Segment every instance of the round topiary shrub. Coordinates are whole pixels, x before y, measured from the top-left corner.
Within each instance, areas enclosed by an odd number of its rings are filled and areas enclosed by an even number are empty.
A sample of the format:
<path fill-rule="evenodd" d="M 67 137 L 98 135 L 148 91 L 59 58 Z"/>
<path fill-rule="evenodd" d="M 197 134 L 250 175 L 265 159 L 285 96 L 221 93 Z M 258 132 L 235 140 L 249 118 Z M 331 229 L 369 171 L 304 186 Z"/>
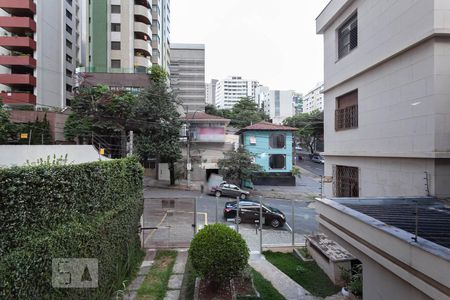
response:
<path fill-rule="evenodd" d="M 247 264 L 249 256 L 249 250 L 245 241 L 240 234 L 235 231 L 224 224 L 216 224 L 212 225 L 208 225 L 198 232 L 190 244 L 189 255 L 195 270 L 200 276 L 210 281 L 220 283 L 230 279 L 238 275 L 243 271 Z"/>

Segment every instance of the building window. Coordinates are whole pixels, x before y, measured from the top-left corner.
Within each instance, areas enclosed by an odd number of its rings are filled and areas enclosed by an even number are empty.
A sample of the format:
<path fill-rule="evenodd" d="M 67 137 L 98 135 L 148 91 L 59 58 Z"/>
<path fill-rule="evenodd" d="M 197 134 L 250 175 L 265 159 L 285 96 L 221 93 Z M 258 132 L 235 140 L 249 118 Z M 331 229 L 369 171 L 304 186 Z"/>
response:
<path fill-rule="evenodd" d="M 274 154 L 269 156 L 269 165 L 270 169 L 285 169 L 286 162 L 286 158 L 285 155 L 281 154 Z"/>
<path fill-rule="evenodd" d="M 68 25 L 66 23 L 66 31 L 67 33 L 72 34 L 72 28 Z"/>
<path fill-rule="evenodd" d="M 111 60 L 111 68 L 113 68 L 117 69 L 121 68 L 121 61 L 119 60 Z"/>
<path fill-rule="evenodd" d="M 256 136 L 251 136 L 250 135 L 249 140 L 250 145 L 256 145 Z"/>
<path fill-rule="evenodd" d="M 271 134 L 269 140 L 270 147 L 276 149 L 285 148 L 285 142 L 286 138 L 284 134 Z"/>
<path fill-rule="evenodd" d="M 350 53 L 353 49 L 357 47 L 358 43 L 358 37 L 357 16 L 356 12 L 350 19 L 343 24 L 338 30 L 338 57 L 339 59 Z"/>
<path fill-rule="evenodd" d="M 358 127 L 358 90 L 356 90 L 341 96 L 336 99 L 335 122 L 335 131 L 356 128 Z"/>
<path fill-rule="evenodd" d="M 357 167 L 341 166 L 338 165 L 333 167 L 334 174 L 333 175 L 335 179 L 334 184 L 334 193 L 335 197 L 359 197 L 359 170 Z"/>
<path fill-rule="evenodd" d="M 66 84 L 66 91 L 71 93 L 72 91 L 72 86 L 70 84 Z"/>
<path fill-rule="evenodd" d="M 72 20 L 72 13 L 70 13 L 67 9 L 66 12 L 66 17 L 70 20 Z"/>
<path fill-rule="evenodd" d="M 66 62 L 71 63 L 72 63 L 72 57 L 70 55 L 66 54 Z"/>
<path fill-rule="evenodd" d="M 71 78 L 73 74 L 73 72 L 71 70 L 67 69 L 66 70 L 66 76 Z"/>
<path fill-rule="evenodd" d="M 120 32 L 121 30 L 121 24 L 119 23 L 111 23 L 111 31 L 114 32 Z"/>
<path fill-rule="evenodd" d="M 72 49 L 72 42 L 66 39 L 66 46 L 70 49 Z"/>
<path fill-rule="evenodd" d="M 121 50 L 121 43 L 116 41 L 112 41 L 111 44 L 111 49 L 114 50 Z"/>
<path fill-rule="evenodd" d="M 121 6 L 119 5 L 111 5 L 111 13 L 115 13 L 120 14 L 121 12 Z"/>
<path fill-rule="evenodd" d="M 66 98 L 66 106 L 71 106 L 71 99 Z"/>
<path fill-rule="evenodd" d="M 66 0 L 67 3 L 71 6 L 72 6 L 72 0 Z"/>

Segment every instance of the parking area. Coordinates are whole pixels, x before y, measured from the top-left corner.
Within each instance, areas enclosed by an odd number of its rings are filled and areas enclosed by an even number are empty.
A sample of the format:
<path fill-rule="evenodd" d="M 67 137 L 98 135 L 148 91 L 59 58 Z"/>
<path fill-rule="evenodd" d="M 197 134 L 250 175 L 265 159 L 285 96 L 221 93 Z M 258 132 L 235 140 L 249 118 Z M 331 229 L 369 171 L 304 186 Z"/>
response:
<path fill-rule="evenodd" d="M 260 198 L 265 206 L 276 208 L 284 214 L 286 222 L 281 228 L 273 228 L 268 225 L 263 225 L 261 235 L 258 229 L 258 225 L 252 220 L 236 225 L 233 218 L 225 219 L 224 214 L 225 203 L 234 199 L 223 197 L 218 198 L 211 196 L 201 195 L 189 192 L 184 193 L 179 191 L 174 192 L 175 197 L 165 198 L 156 191 L 157 198 L 147 197 L 144 204 L 144 232 L 143 236 L 145 248 L 187 248 L 194 235 L 195 224 L 198 230 L 207 224 L 224 223 L 238 230 L 246 240 L 251 251 L 258 251 L 260 247 L 260 236 L 264 247 L 275 246 L 285 246 L 294 244 L 304 244 L 304 234 L 316 233 L 318 227 L 315 217 L 315 212 L 311 205 L 311 201 L 297 200 L 270 199 Z"/>

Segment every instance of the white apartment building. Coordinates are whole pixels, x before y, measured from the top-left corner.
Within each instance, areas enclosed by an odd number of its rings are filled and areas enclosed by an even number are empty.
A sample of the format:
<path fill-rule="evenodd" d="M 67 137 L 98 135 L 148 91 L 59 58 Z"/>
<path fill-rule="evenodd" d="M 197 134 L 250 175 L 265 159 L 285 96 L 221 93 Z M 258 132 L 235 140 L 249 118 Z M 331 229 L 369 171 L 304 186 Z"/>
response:
<path fill-rule="evenodd" d="M 438 0 L 416 1 L 405 0 L 385 1 L 353 0 L 332 0 L 316 20 L 317 33 L 324 36 L 324 67 L 325 171 L 325 176 L 333 176 L 333 183 L 324 185 L 326 197 L 422 196 L 450 197 L 450 2 Z"/>
<path fill-rule="evenodd" d="M 170 0 L 151 0 L 152 4 L 152 61 L 153 65 L 158 65 L 168 72 L 170 71 L 170 56 L 171 58 L 170 49 L 170 22 L 171 18 L 170 9 Z"/>
<path fill-rule="evenodd" d="M 281 124 L 285 119 L 294 115 L 295 113 L 295 103 L 297 94 L 293 91 L 289 91 L 271 90 L 267 87 L 261 86 L 255 89 L 255 100 L 260 108 L 262 108 L 264 111 L 270 118 L 274 124 Z"/>
<path fill-rule="evenodd" d="M 323 92 L 324 86 L 321 82 L 312 90 L 306 94 L 303 98 L 303 112 L 306 113 L 311 113 L 311 112 L 316 110 L 323 111 L 324 109 L 324 97 Z"/>
<path fill-rule="evenodd" d="M 212 79 L 210 83 L 205 83 L 206 95 L 206 104 L 213 105 L 215 105 L 216 89 L 216 87 L 218 80 L 214 79 Z"/>
<path fill-rule="evenodd" d="M 85 62 L 86 67 L 79 72 L 100 73 L 147 73 L 149 68 L 153 65 L 159 65 L 169 73 L 170 55 L 170 0 L 114 0 L 94 1 L 82 0 L 86 15 L 84 27 L 85 27 L 83 40 L 86 44 Z"/>
<path fill-rule="evenodd" d="M 259 85 L 259 81 L 250 80 L 246 80 L 239 76 L 232 76 L 225 79 L 218 81 L 216 87 L 216 107 L 220 109 L 230 109 L 242 98 L 248 97 L 254 99 L 255 99 L 255 90 Z"/>
<path fill-rule="evenodd" d="M 48 109 L 57 108 L 63 108 L 70 104 L 74 82 L 74 76 L 77 63 L 81 59 L 80 48 L 80 8 L 78 0 L 56 0 L 36 1 L 10 0 L 0 2 L 0 89 L 3 102 L 12 105 L 31 105 Z"/>
<path fill-rule="evenodd" d="M 205 45 L 201 44 L 171 44 L 171 56 L 170 75 L 171 87 L 176 94 L 186 112 L 204 111 L 206 105 L 205 84 Z"/>

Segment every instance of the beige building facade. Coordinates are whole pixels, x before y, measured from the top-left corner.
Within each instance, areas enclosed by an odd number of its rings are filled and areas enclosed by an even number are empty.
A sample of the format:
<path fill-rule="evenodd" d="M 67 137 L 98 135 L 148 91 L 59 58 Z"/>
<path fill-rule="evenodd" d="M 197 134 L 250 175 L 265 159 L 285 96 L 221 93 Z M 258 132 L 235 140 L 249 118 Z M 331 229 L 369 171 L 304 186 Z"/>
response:
<path fill-rule="evenodd" d="M 330 197 L 415 196 L 425 196 L 450 197 L 450 84 L 450 2 L 441 0 L 419 1 L 400 0 L 392 1 L 347 0 L 332 0 L 316 19 L 317 33 L 324 36 L 324 62 L 325 176 L 333 176 L 333 182 L 325 185 L 325 194 Z"/>

